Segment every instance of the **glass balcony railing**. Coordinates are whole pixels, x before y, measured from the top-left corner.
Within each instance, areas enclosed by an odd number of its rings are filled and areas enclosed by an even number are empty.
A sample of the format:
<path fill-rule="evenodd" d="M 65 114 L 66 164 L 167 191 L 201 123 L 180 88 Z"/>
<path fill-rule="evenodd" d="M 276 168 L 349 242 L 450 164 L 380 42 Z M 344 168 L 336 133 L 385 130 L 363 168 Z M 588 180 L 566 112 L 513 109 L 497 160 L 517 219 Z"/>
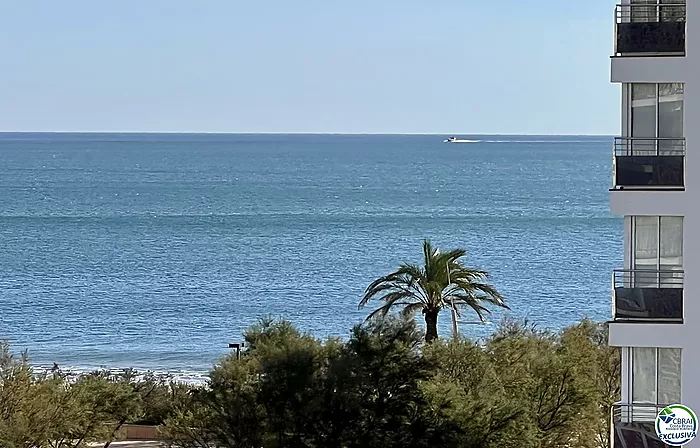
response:
<path fill-rule="evenodd" d="M 621 404 L 619 403 L 612 406 L 612 414 L 613 448 L 664 448 L 668 446 L 660 441 L 657 436 L 654 428 L 656 416 L 667 405 L 651 404 Z"/>
<path fill-rule="evenodd" d="M 652 187 L 665 187 L 684 188 L 684 182 L 686 143 L 685 138 L 651 138 L 617 137 L 614 143 L 614 187 L 620 189 L 627 187 L 647 188 Z"/>
<path fill-rule="evenodd" d="M 667 270 L 663 271 L 647 270 L 616 270 L 613 274 L 614 302 L 613 317 L 615 321 L 650 321 L 679 323 L 683 321 L 683 298 L 684 272 L 679 270 Z"/>
<path fill-rule="evenodd" d="M 684 2 L 675 3 L 645 4 L 624 4 L 616 6 L 616 35 L 615 56 L 685 55 L 686 49 L 686 6 Z"/>

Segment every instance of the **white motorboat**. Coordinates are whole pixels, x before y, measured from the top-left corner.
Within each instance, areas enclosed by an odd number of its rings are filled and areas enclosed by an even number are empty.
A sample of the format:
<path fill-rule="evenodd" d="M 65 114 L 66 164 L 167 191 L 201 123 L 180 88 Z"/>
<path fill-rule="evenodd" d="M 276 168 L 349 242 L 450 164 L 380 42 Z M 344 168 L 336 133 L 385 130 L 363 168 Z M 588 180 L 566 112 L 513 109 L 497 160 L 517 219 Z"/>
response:
<path fill-rule="evenodd" d="M 461 139 L 457 139 L 457 138 L 453 136 L 446 139 L 443 141 L 446 143 L 475 143 L 480 141 L 478 140 L 473 140 Z"/>

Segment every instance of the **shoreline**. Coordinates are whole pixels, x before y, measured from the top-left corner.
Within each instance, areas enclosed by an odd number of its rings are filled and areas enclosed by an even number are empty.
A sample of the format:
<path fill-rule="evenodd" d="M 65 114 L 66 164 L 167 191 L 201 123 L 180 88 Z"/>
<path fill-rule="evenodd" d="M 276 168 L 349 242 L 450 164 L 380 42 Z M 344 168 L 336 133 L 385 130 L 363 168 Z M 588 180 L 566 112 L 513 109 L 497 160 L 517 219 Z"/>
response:
<path fill-rule="evenodd" d="M 30 363 L 33 372 L 37 374 L 47 374 L 58 373 L 65 376 L 67 381 L 71 382 L 82 376 L 97 372 L 103 372 L 115 376 L 121 375 L 128 371 L 133 372 L 136 380 L 139 381 L 143 379 L 148 375 L 152 375 L 159 379 L 166 379 L 174 383 L 193 385 L 205 385 L 209 378 L 209 372 L 177 370 L 171 370 L 157 369 L 159 370 L 101 366 L 93 368 L 89 367 L 77 367 L 73 366 L 63 367 L 59 366 L 58 370 L 54 370 L 52 366 L 40 365 L 35 365 Z"/>

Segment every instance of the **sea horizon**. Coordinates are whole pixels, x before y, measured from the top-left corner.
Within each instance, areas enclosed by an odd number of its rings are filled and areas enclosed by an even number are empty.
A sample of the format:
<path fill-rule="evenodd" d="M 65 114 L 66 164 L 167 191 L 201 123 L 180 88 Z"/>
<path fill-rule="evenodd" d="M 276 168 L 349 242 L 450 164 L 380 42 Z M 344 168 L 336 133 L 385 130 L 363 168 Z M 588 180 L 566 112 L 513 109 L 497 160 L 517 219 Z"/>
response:
<path fill-rule="evenodd" d="M 110 134 L 118 135 L 125 134 L 148 135 L 265 135 L 290 135 L 311 136 L 315 135 L 360 136 L 447 136 L 455 135 L 466 136 L 494 136 L 529 137 L 589 137 L 594 138 L 599 137 L 614 138 L 615 134 L 535 134 L 499 133 L 492 134 L 488 133 L 450 132 L 444 133 L 433 132 L 427 133 L 371 132 L 225 132 L 211 131 L 213 132 L 199 131 L 0 131 L 0 135 L 25 134 L 99 134 L 97 135 Z"/>

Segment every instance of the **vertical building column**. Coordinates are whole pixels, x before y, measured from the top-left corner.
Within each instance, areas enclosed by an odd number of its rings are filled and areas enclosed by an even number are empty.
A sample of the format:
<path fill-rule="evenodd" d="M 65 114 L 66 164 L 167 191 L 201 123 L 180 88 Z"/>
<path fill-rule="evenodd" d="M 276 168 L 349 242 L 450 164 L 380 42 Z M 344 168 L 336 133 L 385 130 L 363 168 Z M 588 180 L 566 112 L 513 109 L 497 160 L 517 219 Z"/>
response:
<path fill-rule="evenodd" d="M 685 202 L 683 260 L 685 275 L 684 298 L 684 332 L 683 341 L 678 341 L 683 348 L 682 357 L 682 402 L 700 414 L 700 233 L 700 176 L 700 0 L 686 0 L 686 65 L 684 101 L 684 131 L 686 138 L 686 170 L 685 183 L 686 187 Z M 700 438 L 696 438 L 688 447 L 700 447 Z"/>

